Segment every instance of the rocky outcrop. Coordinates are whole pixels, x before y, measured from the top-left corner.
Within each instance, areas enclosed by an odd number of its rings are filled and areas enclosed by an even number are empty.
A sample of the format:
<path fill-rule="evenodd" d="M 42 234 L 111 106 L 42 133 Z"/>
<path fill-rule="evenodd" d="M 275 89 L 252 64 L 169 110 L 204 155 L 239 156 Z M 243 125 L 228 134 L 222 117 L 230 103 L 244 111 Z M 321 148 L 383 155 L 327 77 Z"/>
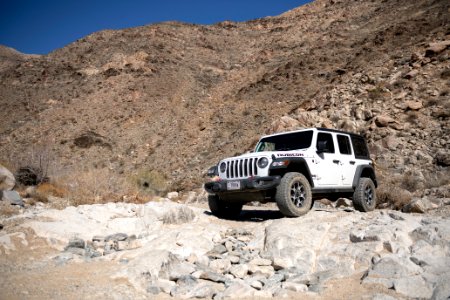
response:
<path fill-rule="evenodd" d="M 15 178 L 13 174 L 6 168 L 1 165 L 0 166 L 0 191 L 9 191 L 13 189 L 15 185 Z"/>
<path fill-rule="evenodd" d="M 207 298 L 222 299 L 245 297 L 267 298 L 306 293 L 320 295 L 327 292 L 328 281 L 362 275 L 362 286 L 380 285 L 387 290 L 392 290 L 400 296 L 442 299 L 442 295 L 450 296 L 447 282 L 450 266 L 450 227 L 448 206 L 444 206 L 444 217 L 422 214 L 407 214 L 396 211 L 385 210 L 363 213 L 352 210 L 343 199 L 337 208 L 318 203 L 313 210 L 303 217 L 292 219 L 271 219 L 256 223 L 240 223 L 238 227 L 231 221 L 223 221 L 204 213 L 203 209 L 178 204 L 168 201 L 148 203 L 144 205 L 113 203 L 102 205 L 90 205 L 67 208 L 61 211 L 44 209 L 22 214 L 22 228 L 31 228 L 38 237 L 46 239 L 50 245 L 61 252 L 52 259 L 60 264 L 82 263 L 87 267 L 89 262 L 98 261 L 122 262 L 124 266 L 110 276 L 116 280 L 125 279 L 131 283 L 136 292 L 145 295 L 167 294 L 177 298 Z M 1 232 L 0 249 L 14 251 L 14 239 L 20 232 Z M 174 223 L 173 216 L 179 216 L 183 221 Z M 245 222 L 246 214 L 245 209 L 241 218 Z M 168 214 L 172 221 L 166 222 Z M 187 213 L 193 217 L 184 218 Z"/>

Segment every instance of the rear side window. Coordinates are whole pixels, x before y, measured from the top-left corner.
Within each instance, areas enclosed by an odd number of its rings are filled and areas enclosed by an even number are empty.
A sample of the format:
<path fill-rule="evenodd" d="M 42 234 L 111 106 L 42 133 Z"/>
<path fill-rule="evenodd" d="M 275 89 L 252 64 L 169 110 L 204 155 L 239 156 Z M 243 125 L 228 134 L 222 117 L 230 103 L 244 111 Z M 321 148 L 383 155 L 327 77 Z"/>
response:
<path fill-rule="evenodd" d="M 369 154 L 367 146 L 364 139 L 362 137 L 356 136 L 351 136 L 353 147 L 355 154 L 355 158 L 368 159 L 369 159 Z"/>
<path fill-rule="evenodd" d="M 349 137 L 344 135 L 337 135 L 337 139 L 338 143 L 339 151 L 341 154 L 349 155 L 352 154 L 351 149 Z"/>
<path fill-rule="evenodd" d="M 334 145 L 332 135 L 327 133 L 318 133 L 317 140 L 317 146 L 320 142 L 324 141 L 326 144 L 327 150 L 323 152 L 328 153 L 335 153 Z"/>

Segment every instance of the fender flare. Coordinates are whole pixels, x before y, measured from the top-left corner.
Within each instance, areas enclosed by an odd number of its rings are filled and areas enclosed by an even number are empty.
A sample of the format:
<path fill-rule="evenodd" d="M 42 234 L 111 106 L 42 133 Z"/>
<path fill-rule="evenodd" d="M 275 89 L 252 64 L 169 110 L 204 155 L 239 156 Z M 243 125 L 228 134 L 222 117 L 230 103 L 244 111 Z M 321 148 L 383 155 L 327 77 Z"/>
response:
<path fill-rule="evenodd" d="M 312 188 L 313 186 L 314 188 L 314 183 L 312 179 L 311 173 L 308 165 L 305 159 L 300 157 L 285 157 L 275 158 L 273 155 L 272 159 L 273 158 L 272 162 L 289 161 L 289 165 L 277 166 L 275 167 L 271 165 L 269 168 L 269 172 L 273 170 L 285 169 L 289 169 L 292 164 L 300 165 L 304 168 L 304 172 L 301 173 L 307 178 Z"/>
<path fill-rule="evenodd" d="M 361 166 L 357 166 L 355 173 L 355 174 L 352 185 L 352 186 L 354 190 L 357 186 L 362 173 L 364 172 L 368 173 L 370 178 L 371 178 L 375 185 L 376 188 L 378 186 L 374 168 L 370 165 L 359 165 Z"/>

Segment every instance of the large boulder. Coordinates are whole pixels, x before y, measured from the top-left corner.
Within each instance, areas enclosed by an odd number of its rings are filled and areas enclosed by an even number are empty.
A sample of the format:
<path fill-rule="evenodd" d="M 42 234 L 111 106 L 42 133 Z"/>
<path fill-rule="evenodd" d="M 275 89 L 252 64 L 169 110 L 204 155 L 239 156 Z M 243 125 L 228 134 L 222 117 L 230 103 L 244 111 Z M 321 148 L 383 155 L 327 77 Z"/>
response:
<path fill-rule="evenodd" d="M 15 185 L 15 178 L 13 174 L 6 168 L 1 165 L 0 166 L 0 192 L 1 190 L 6 191 L 8 191 L 13 189 Z"/>

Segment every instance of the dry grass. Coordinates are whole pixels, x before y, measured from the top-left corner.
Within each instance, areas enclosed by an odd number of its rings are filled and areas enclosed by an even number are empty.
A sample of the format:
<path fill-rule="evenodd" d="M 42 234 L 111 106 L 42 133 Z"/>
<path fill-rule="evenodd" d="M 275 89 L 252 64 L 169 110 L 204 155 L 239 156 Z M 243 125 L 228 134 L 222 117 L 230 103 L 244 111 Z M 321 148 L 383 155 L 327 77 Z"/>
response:
<path fill-rule="evenodd" d="M 35 190 L 30 196 L 37 201 L 45 203 L 49 202 L 48 201 L 49 196 L 51 196 L 61 198 L 65 197 L 67 195 L 68 191 L 62 187 L 57 185 L 53 183 L 48 182 L 46 183 L 39 184 Z"/>
<path fill-rule="evenodd" d="M 5 217 L 10 217 L 19 213 L 20 209 L 18 206 L 12 205 L 8 203 L 0 203 L 0 216 Z"/>
<path fill-rule="evenodd" d="M 165 194 L 168 190 L 168 186 L 167 179 L 164 175 L 159 172 L 155 170 L 140 170 L 134 177 L 133 175 L 132 181 L 138 186 L 140 191 L 147 194 L 152 195 L 161 195 Z"/>
<path fill-rule="evenodd" d="M 137 186 L 131 183 L 122 175 L 117 174 L 107 168 L 101 169 L 92 168 L 86 170 L 74 171 L 62 177 L 58 178 L 58 184 L 64 187 L 67 191 L 66 195 L 70 202 L 73 206 L 88 204 L 95 204 L 113 202 L 144 203 L 149 201 L 151 198 L 141 194 L 137 188 Z"/>
<path fill-rule="evenodd" d="M 385 184 L 381 184 L 377 189 L 377 206 L 380 208 L 389 208 L 397 210 L 402 210 L 403 206 L 411 202 L 412 194 L 396 185 L 389 183 Z"/>

